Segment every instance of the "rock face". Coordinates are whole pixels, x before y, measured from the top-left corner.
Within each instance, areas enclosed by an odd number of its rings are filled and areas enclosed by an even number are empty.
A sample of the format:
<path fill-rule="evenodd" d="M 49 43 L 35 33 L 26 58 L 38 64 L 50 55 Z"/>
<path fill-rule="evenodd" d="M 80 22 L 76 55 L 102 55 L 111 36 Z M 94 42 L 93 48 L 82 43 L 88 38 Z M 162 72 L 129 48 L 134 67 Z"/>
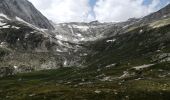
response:
<path fill-rule="evenodd" d="M 42 15 L 30 2 L 26 0 L 0 0 L 0 13 L 2 13 L 8 16 L 9 17 L 13 18 L 18 17 L 26 21 L 27 22 L 32 24 L 40 28 L 51 29 L 53 29 L 53 27 L 50 23 L 47 18 Z"/>
<path fill-rule="evenodd" d="M 111 23 L 105 23 L 93 22 L 87 23 L 76 22 L 72 23 L 62 23 L 54 25 L 55 27 L 54 33 L 57 35 L 55 37 L 58 39 L 71 42 L 74 43 L 84 42 L 89 41 L 94 41 L 101 38 L 107 37 L 107 33 L 105 31 L 106 29 L 110 29 L 108 28 L 113 24 Z"/>
<path fill-rule="evenodd" d="M 0 77 L 2 77 L 9 76 L 14 74 L 14 68 L 10 67 L 1 67 L 0 70 Z"/>
<path fill-rule="evenodd" d="M 4 66 L 18 66 L 18 68 L 22 68 L 24 72 L 25 71 L 26 71 L 32 68 L 32 69 L 36 70 L 49 69 L 55 69 L 61 67 L 65 67 L 78 66 L 82 62 L 81 59 L 82 58 L 88 54 L 85 52 L 88 52 L 83 45 L 74 43 L 70 43 L 70 41 L 65 41 L 62 39 L 58 39 L 54 33 L 51 33 L 46 30 L 43 30 L 34 26 L 35 25 L 30 25 L 29 23 L 25 23 L 25 21 L 19 19 L 13 20 L 9 18 L 4 14 L 1 14 L 0 17 L 0 68 Z"/>

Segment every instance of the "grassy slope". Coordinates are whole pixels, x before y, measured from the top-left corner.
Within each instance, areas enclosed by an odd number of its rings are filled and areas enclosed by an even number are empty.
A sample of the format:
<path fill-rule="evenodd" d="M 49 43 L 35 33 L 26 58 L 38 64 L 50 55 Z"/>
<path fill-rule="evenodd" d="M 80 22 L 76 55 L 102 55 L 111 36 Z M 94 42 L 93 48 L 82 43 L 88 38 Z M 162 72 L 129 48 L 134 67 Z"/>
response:
<path fill-rule="evenodd" d="M 143 79 L 136 80 L 134 80 L 139 78 L 140 76 L 136 77 L 132 77 L 127 79 L 115 79 L 112 81 L 107 81 L 103 82 L 98 80 L 97 78 L 93 79 L 90 78 L 93 77 L 93 76 L 90 71 L 90 70 L 85 72 L 84 69 L 68 68 L 62 68 L 58 70 L 53 70 L 41 71 L 23 74 L 19 74 L 15 76 L 8 77 L 0 79 L 0 99 L 5 100 L 49 100 L 47 99 L 54 100 L 86 100 L 84 99 L 91 100 L 119 100 L 123 99 L 128 100 L 145 100 L 169 100 L 170 98 L 169 93 L 170 95 L 170 75 L 167 73 L 170 73 L 170 63 L 161 63 L 144 70 L 143 71 L 143 76 L 142 74 Z M 120 68 L 112 68 L 111 70 L 113 71 L 112 76 L 120 76 L 113 72 L 115 71 L 124 71 Z M 102 73 L 107 74 L 108 69 L 103 69 Z M 100 91 L 100 93 L 95 93 L 95 91 Z M 165 75 L 164 77 L 160 77 L 160 75 Z M 100 75 L 98 72 L 96 75 Z M 81 80 L 81 79 L 85 79 L 86 80 Z"/>
<path fill-rule="evenodd" d="M 157 50 L 162 50 L 160 51 L 166 53 L 170 52 L 169 50 L 170 44 L 170 29 L 170 25 L 169 24 L 162 27 L 154 28 L 148 27 L 150 26 L 145 26 L 139 27 L 125 34 L 124 34 L 114 37 L 102 40 L 100 40 L 94 43 L 91 44 L 89 48 L 90 48 L 95 51 L 96 51 L 96 54 L 92 54 L 87 57 L 87 62 L 90 67 L 95 67 L 99 66 L 102 67 L 106 66 L 110 64 L 116 63 L 124 65 L 129 65 L 133 66 L 150 63 L 152 62 L 152 57 L 157 54 Z M 116 41 L 112 43 L 107 43 L 106 41 L 113 38 L 117 40 Z M 140 33 L 140 30 L 142 30 L 144 31 Z"/>

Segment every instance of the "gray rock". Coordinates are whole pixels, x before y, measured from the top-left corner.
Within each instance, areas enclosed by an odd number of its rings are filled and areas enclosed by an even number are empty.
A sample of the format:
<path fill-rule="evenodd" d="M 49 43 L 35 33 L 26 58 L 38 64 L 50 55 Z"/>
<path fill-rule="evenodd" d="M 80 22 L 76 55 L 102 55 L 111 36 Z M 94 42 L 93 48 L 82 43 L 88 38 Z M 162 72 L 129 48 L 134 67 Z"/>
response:
<path fill-rule="evenodd" d="M 29 23 L 30 23 L 38 27 L 48 29 L 53 29 L 53 27 L 50 23 L 47 18 L 40 13 L 28 0 L 0 0 L 0 13 L 2 13 L 8 16 L 9 17 L 13 18 L 18 17 Z"/>

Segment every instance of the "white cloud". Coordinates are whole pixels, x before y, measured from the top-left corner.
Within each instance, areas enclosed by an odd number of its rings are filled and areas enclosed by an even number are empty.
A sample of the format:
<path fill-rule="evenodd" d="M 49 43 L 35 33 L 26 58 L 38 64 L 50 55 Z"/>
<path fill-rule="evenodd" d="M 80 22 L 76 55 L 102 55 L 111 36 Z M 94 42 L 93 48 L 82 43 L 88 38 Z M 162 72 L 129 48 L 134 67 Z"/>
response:
<path fill-rule="evenodd" d="M 94 8 L 94 11 L 96 15 L 96 19 L 100 21 L 108 22 L 112 21 L 115 22 L 120 21 L 124 21 L 130 18 L 137 17 L 137 18 L 140 17 L 144 16 L 156 10 L 157 6 L 158 5 L 160 1 L 158 0 L 152 0 L 152 3 L 149 5 L 143 5 L 144 0 L 99 0 Z"/>
<path fill-rule="evenodd" d="M 39 9 L 40 9 L 41 12 L 50 19 L 54 20 L 56 22 L 67 22 L 84 21 L 89 21 L 94 19 L 94 18 L 90 13 L 92 9 L 89 4 L 89 0 L 28 0 L 30 1 Z"/>
<path fill-rule="evenodd" d="M 98 20 L 104 22 L 109 22 L 124 21 L 130 18 L 135 17 L 141 17 L 146 15 L 152 12 L 157 10 L 157 6 L 160 2 L 160 0 L 152 0 L 152 3 L 146 6 L 147 5 L 143 5 L 144 0 L 98 0 L 95 6 L 93 7 L 90 6 L 89 1 L 91 0 L 28 0 L 30 1 L 46 16 L 50 19 L 56 22 L 74 22 L 87 21 Z M 93 12 L 94 14 L 91 13 Z"/>

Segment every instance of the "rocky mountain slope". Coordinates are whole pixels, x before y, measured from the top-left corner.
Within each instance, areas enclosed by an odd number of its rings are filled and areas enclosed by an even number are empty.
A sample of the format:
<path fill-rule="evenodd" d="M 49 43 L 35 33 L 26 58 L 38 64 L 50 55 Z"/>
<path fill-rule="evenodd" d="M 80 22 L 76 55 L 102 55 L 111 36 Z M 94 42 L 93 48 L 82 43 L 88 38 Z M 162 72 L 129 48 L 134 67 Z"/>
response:
<path fill-rule="evenodd" d="M 0 66 L 8 69 L 8 67 L 13 70 L 15 70 L 12 68 L 16 68 L 19 72 L 26 72 L 32 70 L 53 69 L 55 69 L 61 67 L 80 66 L 83 62 L 84 56 L 86 56 L 89 51 L 80 43 L 70 41 L 66 41 L 59 36 L 60 38 L 57 37 L 57 33 L 56 32 L 52 32 L 53 27 L 45 17 L 37 10 L 35 8 L 31 3 L 26 0 L 2 0 L 0 4 L 0 43 L 0 47 L 1 61 Z M 60 33 L 60 35 L 64 34 L 65 33 Z M 4 71 L 0 72 L 3 74 Z"/>
<path fill-rule="evenodd" d="M 52 31 L 40 28 L 33 23 L 30 22 L 19 17 L 14 18 L 9 15 L 2 14 L 0 15 L 1 21 L 1 33 L 1 38 L 2 58 L 1 56 L 2 61 L 1 66 L 5 67 L 9 66 L 13 67 L 16 66 L 24 69 L 26 68 L 35 70 L 46 69 L 53 69 L 61 67 L 68 67 L 75 66 L 80 67 L 91 66 L 94 64 L 97 66 L 108 65 L 112 63 L 116 63 L 125 62 L 120 60 L 129 59 L 129 58 L 125 58 L 125 54 L 130 54 L 131 51 L 133 56 L 139 54 L 139 52 L 134 53 L 134 50 L 139 49 L 147 49 L 143 46 L 146 46 L 145 42 L 148 38 L 151 45 L 154 41 L 150 41 L 151 38 L 158 36 L 149 31 L 156 31 L 160 27 L 164 27 L 169 25 L 168 9 L 169 5 L 159 11 L 140 19 L 132 18 L 125 22 L 115 23 L 101 23 L 97 21 L 92 22 L 88 23 L 66 23 L 54 24 L 55 29 Z M 161 13 L 162 17 L 159 16 L 160 19 L 155 20 L 151 22 L 146 22 L 143 24 L 140 22 L 143 20 L 149 19 L 151 15 L 156 18 L 161 11 L 165 13 Z M 140 40 L 138 44 L 136 40 L 134 40 L 127 42 L 130 38 L 134 39 L 139 38 Z M 29 11 L 31 12 L 27 14 L 32 14 L 37 15 L 34 13 L 36 9 Z M 150 34 L 154 36 L 145 38 L 142 39 L 142 35 L 145 37 Z M 163 45 L 163 41 L 159 41 L 158 46 Z M 105 55 L 108 58 L 106 63 L 104 59 Z M 22 2 L 29 3 L 26 5 L 31 5 L 30 3 L 24 0 Z M 11 14 L 17 12 L 13 11 L 10 11 Z M 130 45 L 135 48 L 129 49 Z M 3 0 L 3 2 L 7 2 L 9 0 Z M 1 10 L 5 11 L 6 7 Z M 15 0 L 12 2 L 20 2 Z M 160 38 L 168 38 L 162 36 Z M 161 48 L 157 46 L 158 50 Z M 102 62 L 103 60 L 105 63 L 104 65 Z M 22 8 L 23 11 L 26 8 Z M 110 56 L 116 56 L 111 58 Z M 116 59 L 117 61 L 113 60 L 112 59 Z M 13 4 L 16 6 L 18 4 Z M 166 15 L 168 17 L 163 17 Z M 135 43 L 133 45 L 130 43 Z M 117 56 L 113 54 L 118 54 Z M 127 55 L 129 57 L 132 55 Z M 140 45 L 139 47 L 136 45 Z M 145 52 L 146 54 L 149 52 Z"/>
<path fill-rule="evenodd" d="M 82 44 L 70 43 L 72 42 L 62 40 L 57 38 L 56 37 L 54 33 L 50 33 L 50 31 L 43 29 L 37 27 L 25 21 L 20 18 L 12 19 L 7 16 L 3 14 L 0 14 L 0 37 L 1 60 L 1 64 L 0 62 L 1 67 L 12 67 L 17 66 L 18 70 L 22 72 L 26 71 L 28 69 L 34 70 L 51 69 L 55 69 L 61 67 L 67 67 L 75 65 L 79 66 L 78 65 L 82 62 L 80 58 L 86 55 L 86 52 L 88 52 Z"/>
<path fill-rule="evenodd" d="M 145 17 L 142 19 L 142 21 L 143 23 L 148 22 L 149 22 L 162 19 L 166 18 L 170 16 L 170 4 L 168 5 L 162 9 Z"/>
<path fill-rule="evenodd" d="M 41 14 L 28 0 L 1 0 L 0 3 L 0 13 L 2 13 L 6 15 L 11 18 L 16 19 L 14 18 L 18 17 L 29 23 L 41 28 L 48 29 L 54 29 L 53 27 L 48 20 L 48 19 Z"/>

